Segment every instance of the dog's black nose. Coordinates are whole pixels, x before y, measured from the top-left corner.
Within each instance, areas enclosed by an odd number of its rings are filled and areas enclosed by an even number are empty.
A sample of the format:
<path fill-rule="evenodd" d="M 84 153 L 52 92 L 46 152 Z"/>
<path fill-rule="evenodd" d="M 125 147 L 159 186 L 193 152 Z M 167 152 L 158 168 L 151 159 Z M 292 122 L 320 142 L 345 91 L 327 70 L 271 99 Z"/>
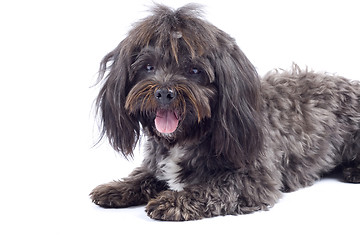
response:
<path fill-rule="evenodd" d="M 159 103 L 163 104 L 164 105 L 171 103 L 176 97 L 176 92 L 170 89 L 164 88 L 159 88 L 161 89 L 157 89 L 154 93 L 155 97 Z"/>

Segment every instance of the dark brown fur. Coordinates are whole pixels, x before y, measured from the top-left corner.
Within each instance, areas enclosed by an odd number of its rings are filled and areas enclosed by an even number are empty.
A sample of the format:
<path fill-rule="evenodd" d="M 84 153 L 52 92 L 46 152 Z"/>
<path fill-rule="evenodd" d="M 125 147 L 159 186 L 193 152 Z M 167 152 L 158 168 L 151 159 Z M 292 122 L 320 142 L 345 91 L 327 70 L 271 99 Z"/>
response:
<path fill-rule="evenodd" d="M 346 181 L 360 182 L 360 85 L 344 78 L 300 70 L 295 66 L 292 72 L 271 72 L 260 81 L 255 69 L 230 36 L 199 17 L 199 8 L 191 4 L 175 11 L 161 5 L 156 5 L 152 15 L 136 24 L 129 34 L 114 50 L 104 57 L 100 70 L 100 79 L 104 79 L 97 101 L 98 108 L 102 119 L 103 133 L 115 149 L 126 156 L 131 155 L 138 141 L 142 129 L 147 138 L 146 153 L 143 164 L 124 180 L 99 186 L 91 192 L 93 202 L 103 207 L 125 207 L 147 203 L 146 210 L 151 218 L 163 220 L 191 220 L 221 215 L 247 213 L 271 207 L 281 195 L 281 191 L 292 191 L 311 184 L 324 174 L 339 166 L 343 166 Z M 176 131 L 170 134 L 163 134 L 154 127 L 154 120 L 159 109 L 174 111 L 180 120 Z M 155 92 L 160 89 L 165 89 L 171 93 L 171 101 L 165 103 L 157 100 Z"/>

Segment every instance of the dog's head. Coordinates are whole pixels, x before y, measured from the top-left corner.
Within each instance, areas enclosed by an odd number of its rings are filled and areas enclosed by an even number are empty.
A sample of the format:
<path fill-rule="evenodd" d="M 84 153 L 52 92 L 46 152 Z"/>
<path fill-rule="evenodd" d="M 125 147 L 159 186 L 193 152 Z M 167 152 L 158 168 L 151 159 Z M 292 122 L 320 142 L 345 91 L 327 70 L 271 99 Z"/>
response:
<path fill-rule="evenodd" d="M 209 144 L 209 153 L 231 159 L 254 156 L 261 147 L 261 131 L 259 115 L 259 80 L 255 69 L 230 36 L 199 17 L 200 13 L 197 6 L 189 5 L 174 11 L 162 5 L 155 5 L 152 15 L 137 23 L 122 42 L 101 61 L 100 78 L 104 82 L 97 100 L 97 105 L 102 118 L 103 134 L 107 136 L 114 149 L 130 156 L 139 138 L 141 127 L 148 134 L 168 145 L 189 143 L 196 144 L 206 140 Z"/>

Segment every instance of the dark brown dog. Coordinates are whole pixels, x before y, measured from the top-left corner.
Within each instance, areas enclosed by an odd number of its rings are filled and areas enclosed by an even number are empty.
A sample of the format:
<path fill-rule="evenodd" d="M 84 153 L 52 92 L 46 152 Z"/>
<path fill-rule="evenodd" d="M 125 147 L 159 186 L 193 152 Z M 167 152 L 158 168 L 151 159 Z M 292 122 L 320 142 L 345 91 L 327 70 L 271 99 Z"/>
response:
<path fill-rule="evenodd" d="M 99 186 L 91 192 L 93 202 L 103 207 L 117 208 L 146 204 L 146 211 L 151 218 L 163 220 L 190 220 L 229 214 L 242 214 L 268 208 L 276 203 L 282 191 L 292 191 L 312 184 L 324 174 L 339 166 L 343 166 L 346 180 L 352 182 L 360 182 L 360 85 L 343 78 L 299 70 L 295 65 L 292 72 L 272 72 L 260 81 L 256 70 L 230 36 L 201 18 L 197 6 L 189 5 L 174 11 L 162 5 L 156 5 L 151 16 L 136 24 L 127 37 L 102 60 L 100 79 L 104 79 L 97 103 L 102 118 L 103 130 L 114 149 L 130 157 L 142 131 L 147 137 L 145 158 L 142 166 L 124 180 Z"/>

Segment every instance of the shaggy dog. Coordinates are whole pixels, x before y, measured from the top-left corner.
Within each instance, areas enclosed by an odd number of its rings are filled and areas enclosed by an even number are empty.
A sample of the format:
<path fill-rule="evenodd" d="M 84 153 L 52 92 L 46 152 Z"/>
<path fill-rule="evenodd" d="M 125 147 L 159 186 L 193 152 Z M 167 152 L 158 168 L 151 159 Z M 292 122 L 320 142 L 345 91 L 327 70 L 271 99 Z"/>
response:
<path fill-rule="evenodd" d="M 178 221 L 199 219 L 230 214 L 243 214 L 266 209 L 274 205 L 284 191 L 292 191 L 312 184 L 324 174 L 338 167 L 342 169 L 346 182 L 360 182 L 360 85 L 345 78 L 301 70 L 294 66 L 292 71 L 275 71 L 260 79 L 254 67 L 230 36 L 201 18 L 199 9 L 193 5 L 188 5 L 177 10 L 173 10 L 161 5 L 155 5 L 152 15 L 137 23 L 122 42 L 102 60 L 99 79 L 103 84 L 97 99 L 97 105 L 102 121 L 102 136 L 106 135 L 113 148 L 126 156 L 131 156 L 142 132 L 146 135 L 146 152 L 143 164 L 125 179 L 96 187 L 90 195 L 94 203 L 104 208 L 122 208 L 146 203 L 146 213 L 153 219 Z"/>

